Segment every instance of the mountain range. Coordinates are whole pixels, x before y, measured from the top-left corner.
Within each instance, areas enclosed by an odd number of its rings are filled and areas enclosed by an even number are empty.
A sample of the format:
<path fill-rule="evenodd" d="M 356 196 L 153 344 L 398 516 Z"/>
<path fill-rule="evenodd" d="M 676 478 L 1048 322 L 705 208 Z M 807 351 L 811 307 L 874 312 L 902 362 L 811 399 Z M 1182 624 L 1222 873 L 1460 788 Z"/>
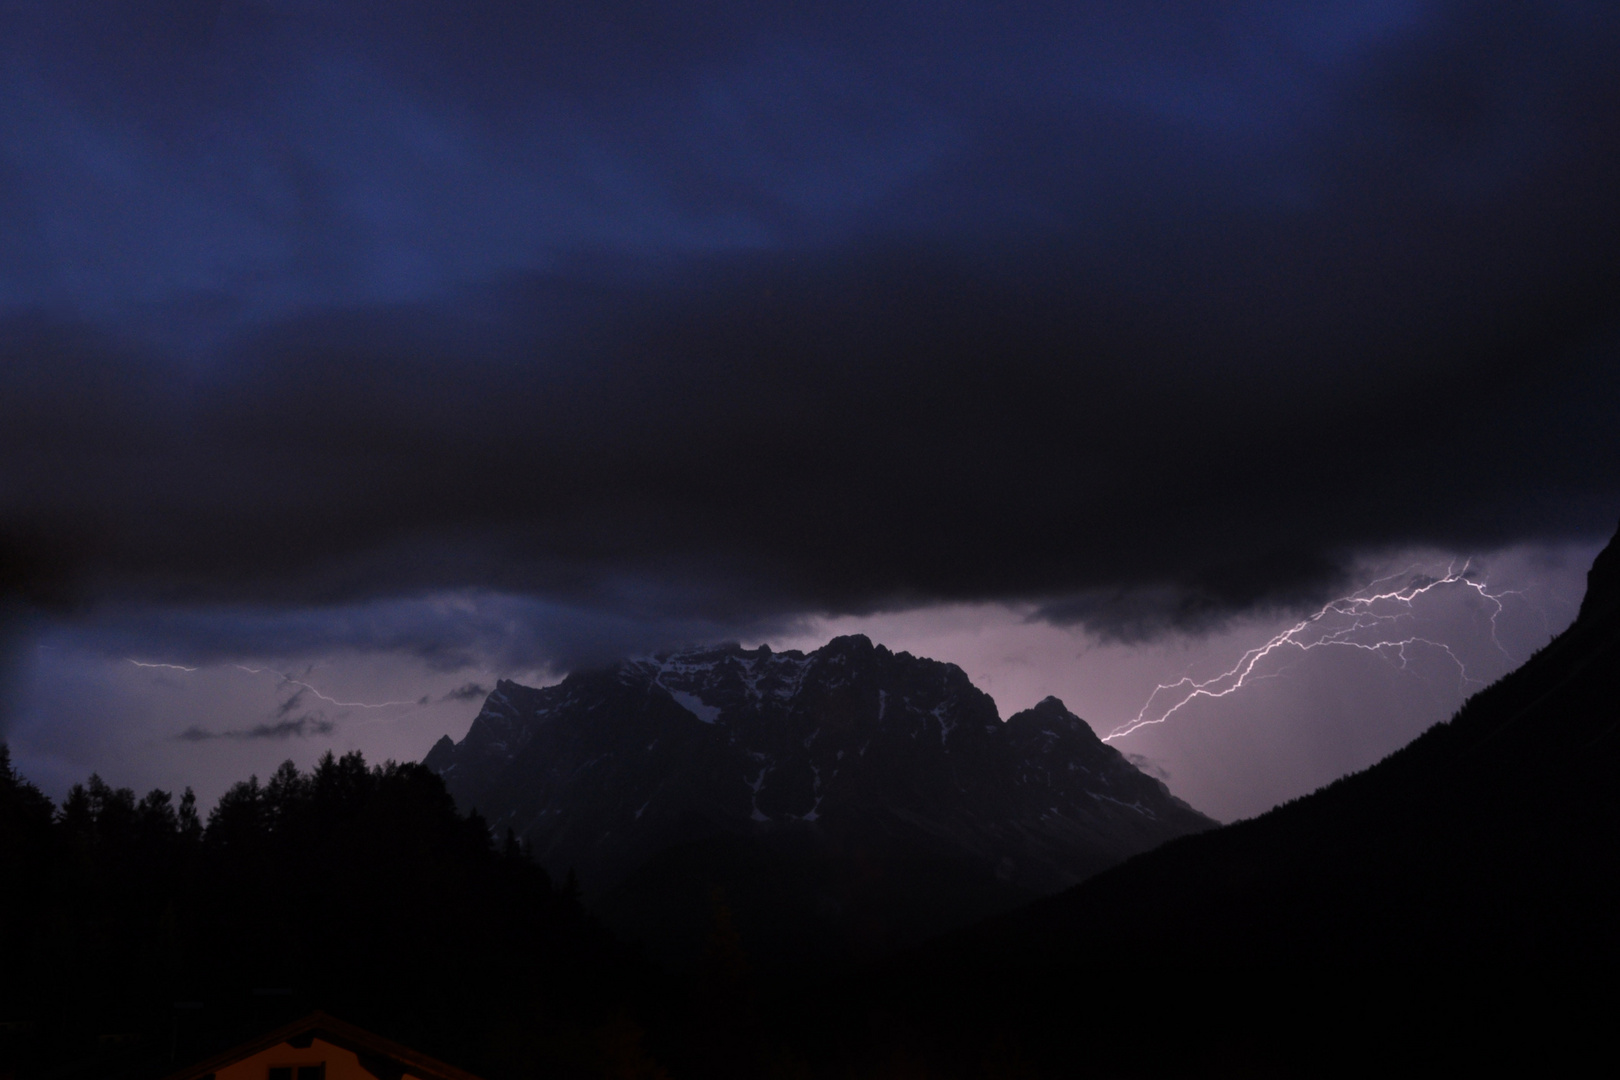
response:
<path fill-rule="evenodd" d="M 995 705 L 957 666 L 893 651 L 856 634 L 807 653 L 730 645 L 678 652 L 575 673 L 546 689 L 499 682 L 461 743 L 442 738 L 423 762 L 444 779 L 460 807 L 478 810 L 498 833 L 511 830 L 553 874 L 575 873 L 593 909 L 619 932 L 680 955 L 700 948 L 722 906 L 757 962 L 874 954 L 1066 888 L 1136 853 L 1215 825 L 1103 742 L 1055 697 L 1002 721 Z"/>
<path fill-rule="evenodd" d="M 1454 715 L 1376 765 L 1256 818 L 1167 843 L 1060 894 L 925 945 L 797 1004 L 794 1021 L 806 1030 L 865 1030 L 861 1053 L 874 1058 L 926 1045 L 916 1075 L 976 1076 L 974 1063 L 1016 1060 L 1011 1076 L 1544 1075 L 1586 1068 L 1610 1056 L 1620 945 L 1615 883 L 1620 854 L 1620 719 L 1615 683 L 1620 670 L 1620 541 L 1619 536 L 1595 559 L 1577 621 L 1516 670 L 1474 696 Z M 871 1027 L 874 1009 L 888 1018 Z"/>

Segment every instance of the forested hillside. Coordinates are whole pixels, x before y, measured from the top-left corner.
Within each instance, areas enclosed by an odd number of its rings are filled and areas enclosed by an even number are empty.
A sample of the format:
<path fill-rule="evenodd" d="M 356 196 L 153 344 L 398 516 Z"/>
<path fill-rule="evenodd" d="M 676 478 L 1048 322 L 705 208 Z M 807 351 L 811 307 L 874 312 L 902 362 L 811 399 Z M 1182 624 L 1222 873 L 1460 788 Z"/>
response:
<path fill-rule="evenodd" d="M 358 753 L 326 757 L 308 774 L 287 763 L 262 784 L 256 778 L 234 785 L 203 820 L 191 792 L 134 794 L 90 776 L 57 807 L 16 772 L 0 746 L 0 947 L 5 977 L 0 980 L 0 1076 L 142 1077 L 161 1074 L 236 1038 L 318 1007 L 490 1076 L 523 1075 L 544 1063 L 561 1075 L 600 1075 L 607 1058 L 633 1058 L 637 1029 L 627 1019 L 643 977 L 622 948 L 584 916 L 570 888 L 556 886 L 513 840 L 499 850 L 482 819 L 458 814 L 438 777 L 416 764 L 368 766 Z"/>

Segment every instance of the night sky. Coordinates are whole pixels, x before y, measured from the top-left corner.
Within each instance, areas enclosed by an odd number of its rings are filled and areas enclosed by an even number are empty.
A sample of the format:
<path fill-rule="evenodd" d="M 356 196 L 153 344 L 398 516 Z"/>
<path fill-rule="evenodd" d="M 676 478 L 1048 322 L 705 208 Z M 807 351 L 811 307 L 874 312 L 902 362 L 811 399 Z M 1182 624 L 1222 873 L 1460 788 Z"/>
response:
<path fill-rule="evenodd" d="M 20 769 L 54 792 L 94 769 L 116 782 L 216 791 L 231 778 L 334 748 L 416 758 L 444 731 L 459 738 L 495 677 L 553 678 L 575 664 L 717 639 L 805 647 L 845 630 L 963 664 L 1008 714 L 1055 691 L 1103 734 L 1130 719 L 1156 683 L 1214 675 L 1278 631 L 1382 574 L 1471 575 L 1427 595 L 1398 634 L 1429 646 L 1294 656 L 1260 685 L 1116 741 L 1202 809 L 1224 818 L 1255 812 L 1387 753 L 1572 619 L 1587 565 L 1620 516 L 1620 12 L 1607 3 L 725 4 L 59 0 L 0 8 L 0 710 Z"/>

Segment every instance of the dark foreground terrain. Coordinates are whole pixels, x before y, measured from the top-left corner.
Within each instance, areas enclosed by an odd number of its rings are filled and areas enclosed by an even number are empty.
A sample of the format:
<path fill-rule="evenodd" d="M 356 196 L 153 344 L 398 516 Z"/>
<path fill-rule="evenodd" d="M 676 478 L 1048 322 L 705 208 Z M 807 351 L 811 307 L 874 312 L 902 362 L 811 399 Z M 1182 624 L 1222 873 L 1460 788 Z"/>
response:
<path fill-rule="evenodd" d="M 0 1077 L 156 1077 L 314 1008 L 323 1008 L 431 1054 L 492 1076 L 601 1075 L 598 1064 L 640 1035 L 619 1023 L 649 984 L 644 971 L 513 843 L 499 850 L 482 819 L 458 815 L 439 778 L 417 764 L 368 767 L 358 754 L 326 758 L 309 774 L 286 765 L 262 785 L 253 780 L 233 786 L 203 823 L 191 798 L 110 788 L 94 776 L 56 807 L 15 773 L 0 746 L 0 1024 Z"/>
<path fill-rule="evenodd" d="M 1253 820 L 1170 843 L 1062 894 L 923 948 L 822 999 L 825 1008 L 800 1015 L 805 1043 L 831 1032 L 824 1055 L 848 1067 L 912 1067 L 915 1075 L 1148 1076 L 1399 1074 L 1461 1075 L 1474 1070 L 1529 1075 L 1608 1056 L 1618 995 L 1616 870 L 1620 865 L 1620 547 L 1613 541 L 1594 564 L 1578 621 L 1518 670 L 1471 699 L 1455 716 L 1375 766 Z"/>
<path fill-rule="evenodd" d="M 94 778 L 56 808 L 5 764 L 0 769 L 0 1077 L 154 1077 L 244 1034 L 318 1007 L 488 1077 L 833 1077 L 1304 1076 L 1391 1073 L 1543 1075 L 1606 1060 L 1616 1003 L 1615 867 L 1620 855 L 1620 712 L 1612 698 L 1620 660 L 1620 551 L 1613 542 L 1595 562 L 1578 621 L 1522 667 L 1381 764 L 1253 820 L 1171 841 L 1057 895 L 861 968 L 759 968 L 723 895 L 712 895 L 702 950 L 690 962 L 654 964 L 601 929 L 583 909 L 571 882 L 558 886 L 515 836 L 497 845 L 484 819 L 459 814 L 439 774 L 418 765 L 368 767 L 356 754 L 235 787 L 203 821 L 190 800 L 112 789 Z"/>

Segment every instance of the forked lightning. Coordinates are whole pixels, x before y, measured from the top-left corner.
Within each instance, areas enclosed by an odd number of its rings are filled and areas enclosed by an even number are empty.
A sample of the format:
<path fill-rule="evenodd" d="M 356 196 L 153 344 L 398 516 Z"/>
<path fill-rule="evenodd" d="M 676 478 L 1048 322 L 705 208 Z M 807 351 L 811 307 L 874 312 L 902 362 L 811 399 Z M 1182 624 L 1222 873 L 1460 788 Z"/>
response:
<path fill-rule="evenodd" d="M 1460 571 L 1452 564 L 1442 577 L 1413 576 L 1415 567 L 1374 581 L 1364 590 L 1330 601 L 1318 611 L 1249 651 L 1230 669 L 1201 682 L 1187 675 L 1174 683 L 1158 685 L 1134 718 L 1103 737 L 1104 743 L 1121 738 L 1145 726 L 1160 724 L 1197 698 L 1223 698 L 1240 690 L 1248 681 L 1266 676 L 1256 673 L 1257 665 L 1273 653 L 1290 648 L 1305 652 L 1328 646 L 1348 647 L 1381 654 L 1394 653 L 1405 668 L 1408 648 L 1419 644 L 1443 651 L 1457 666 L 1462 685 L 1481 681 L 1470 677 L 1464 664 L 1447 644 L 1418 636 L 1393 637 L 1386 632 L 1394 625 L 1411 617 L 1415 599 L 1445 585 L 1472 589 L 1495 606 L 1490 618 L 1492 643 L 1507 656 L 1496 634 L 1496 621 L 1503 609 L 1501 598 L 1516 591 L 1488 592 L 1486 583 L 1474 579 L 1466 562 Z M 1405 578 L 1406 586 L 1388 591 L 1367 593 L 1383 583 Z M 1366 630 L 1383 632 L 1367 640 Z"/>

